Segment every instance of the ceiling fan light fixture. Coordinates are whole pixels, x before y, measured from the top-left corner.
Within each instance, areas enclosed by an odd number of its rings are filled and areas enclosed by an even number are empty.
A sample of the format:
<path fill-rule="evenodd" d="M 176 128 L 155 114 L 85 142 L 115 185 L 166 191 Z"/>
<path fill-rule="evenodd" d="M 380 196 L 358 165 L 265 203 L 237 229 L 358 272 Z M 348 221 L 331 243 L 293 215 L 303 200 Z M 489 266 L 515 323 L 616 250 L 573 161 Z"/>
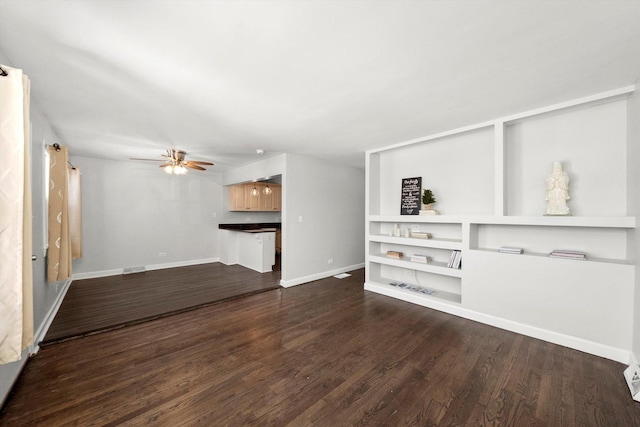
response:
<path fill-rule="evenodd" d="M 170 150 L 167 150 L 166 154 L 161 155 L 166 158 L 164 160 L 156 159 L 132 158 L 130 160 L 160 161 L 163 162 L 159 166 L 166 174 L 185 175 L 188 173 L 188 169 L 193 169 L 203 171 L 207 170 L 204 166 L 213 166 L 214 164 L 208 161 L 192 160 L 189 161 L 185 160 L 186 152 L 181 150 L 174 149 Z"/>
<path fill-rule="evenodd" d="M 183 165 L 179 164 L 173 167 L 173 173 L 177 175 L 186 175 L 188 171 L 187 170 Z"/>

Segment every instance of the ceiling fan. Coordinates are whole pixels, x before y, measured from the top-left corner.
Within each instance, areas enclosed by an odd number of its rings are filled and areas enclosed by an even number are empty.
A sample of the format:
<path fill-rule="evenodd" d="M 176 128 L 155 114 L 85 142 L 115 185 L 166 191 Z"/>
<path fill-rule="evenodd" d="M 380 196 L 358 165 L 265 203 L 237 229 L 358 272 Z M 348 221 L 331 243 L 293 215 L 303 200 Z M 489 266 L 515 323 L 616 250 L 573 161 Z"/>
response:
<path fill-rule="evenodd" d="M 207 170 L 203 166 L 213 166 L 214 164 L 210 162 L 198 161 L 191 160 L 187 161 L 185 160 L 186 152 L 178 149 L 167 150 L 166 154 L 161 155 L 167 159 L 153 159 L 131 158 L 129 160 L 158 161 L 164 162 L 160 166 L 167 174 L 185 175 L 187 172 L 187 168 L 198 170 Z"/>

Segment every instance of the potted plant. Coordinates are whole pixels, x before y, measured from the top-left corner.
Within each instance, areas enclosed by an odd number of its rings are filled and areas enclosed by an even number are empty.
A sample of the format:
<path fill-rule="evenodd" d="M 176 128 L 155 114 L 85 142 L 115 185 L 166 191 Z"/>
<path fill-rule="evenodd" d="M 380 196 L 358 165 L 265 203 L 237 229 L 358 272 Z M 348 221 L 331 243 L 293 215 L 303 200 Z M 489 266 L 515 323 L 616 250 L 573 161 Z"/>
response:
<path fill-rule="evenodd" d="M 435 197 L 430 189 L 424 189 L 423 192 L 422 197 L 423 209 L 426 210 L 431 210 L 433 206 L 436 202 L 436 198 Z"/>

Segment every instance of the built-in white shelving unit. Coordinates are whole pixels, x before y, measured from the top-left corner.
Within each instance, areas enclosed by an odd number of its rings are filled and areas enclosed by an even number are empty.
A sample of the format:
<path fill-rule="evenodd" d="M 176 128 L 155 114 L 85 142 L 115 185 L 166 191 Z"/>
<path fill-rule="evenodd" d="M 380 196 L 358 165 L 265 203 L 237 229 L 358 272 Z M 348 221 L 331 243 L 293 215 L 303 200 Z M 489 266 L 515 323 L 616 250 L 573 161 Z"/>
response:
<path fill-rule="evenodd" d="M 373 150 L 367 151 L 367 248 L 365 289 L 544 339 L 626 363 L 630 354 L 632 335 L 634 265 L 629 244 L 636 220 L 627 214 L 628 187 L 627 141 L 628 99 L 636 89 L 631 86 L 491 121 Z M 545 180 L 554 161 L 562 161 L 570 178 L 572 217 L 545 216 Z M 399 215 L 401 179 L 422 176 L 422 187 L 432 189 L 438 199 L 439 216 Z M 586 252 L 587 261 L 550 258 L 547 254 L 555 249 L 570 249 Z M 461 269 L 447 268 L 453 250 L 462 251 Z M 525 249 L 522 255 L 498 253 L 500 246 L 515 246 Z M 432 233 L 432 239 L 404 238 L 411 230 Z M 425 265 L 409 261 L 413 254 L 428 255 L 433 261 Z M 397 259 L 386 257 L 387 250 L 403 252 L 405 257 Z M 398 281 L 412 286 L 397 286 Z M 400 229 L 400 237 L 393 232 Z"/>

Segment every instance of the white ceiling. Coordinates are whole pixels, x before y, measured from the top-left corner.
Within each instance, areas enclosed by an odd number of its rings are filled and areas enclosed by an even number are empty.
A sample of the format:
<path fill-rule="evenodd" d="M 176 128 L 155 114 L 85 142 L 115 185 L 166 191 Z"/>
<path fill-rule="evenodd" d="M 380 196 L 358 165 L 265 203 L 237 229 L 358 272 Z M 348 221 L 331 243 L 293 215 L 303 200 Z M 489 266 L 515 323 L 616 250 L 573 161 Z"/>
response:
<path fill-rule="evenodd" d="M 635 83 L 640 74 L 640 1 L 204 1 L 129 1 L 0 0 L 0 47 L 14 66 L 25 70 L 32 80 L 32 95 L 73 155 L 125 160 L 130 157 L 157 157 L 167 148 L 177 147 L 190 153 L 190 158 L 214 161 L 217 172 L 261 159 L 254 150 L 264 148 L 267 156 L 287 152 L 324 158 L 363 167 L 363 151 L 482 121 Z"/>

